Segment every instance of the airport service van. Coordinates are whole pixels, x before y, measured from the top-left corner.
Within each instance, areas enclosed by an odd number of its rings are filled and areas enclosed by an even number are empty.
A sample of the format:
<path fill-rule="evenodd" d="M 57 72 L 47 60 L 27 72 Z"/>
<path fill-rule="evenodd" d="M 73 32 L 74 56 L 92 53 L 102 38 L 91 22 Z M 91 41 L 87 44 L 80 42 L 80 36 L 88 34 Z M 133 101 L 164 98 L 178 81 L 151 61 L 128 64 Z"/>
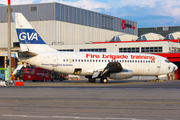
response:
<path fill-rule="evenodd" d="M 37 67 L 26 67 L 28 68 L 24 68 L 23 71 L 23 80 L 32 80 L 33 82 L 40 81 L 44 81 L 51 80 L 51 71 L 47 70 Z"/>

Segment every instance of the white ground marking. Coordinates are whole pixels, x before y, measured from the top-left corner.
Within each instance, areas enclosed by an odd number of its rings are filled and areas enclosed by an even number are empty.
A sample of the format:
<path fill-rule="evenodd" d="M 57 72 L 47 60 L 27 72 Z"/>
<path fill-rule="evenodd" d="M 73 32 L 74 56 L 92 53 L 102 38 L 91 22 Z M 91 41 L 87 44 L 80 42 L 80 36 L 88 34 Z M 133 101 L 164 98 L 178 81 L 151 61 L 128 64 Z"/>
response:
<path fill-rule="evenodd" d="M 87 117 L 83 117 L 69 116 L 35 116 L 21 115 L 2 115 L 2 117 L 19 117 L 34 118 L 55 118 L 70 119 L 82 119 L 86 120 L 84 119 L 95 120 L 99 120 L 97 119 L 101 120 L 103 119 L 110 120 L 114 120 L 112 119 L 117 120 L 145 120 L 143 119 L 128 118 L 99 118 Z"/>
<path fill-rule="evenodd" d="M 34 116 L 22 115 L 1 115 L 4 117 L 25 117 L 29 118 L 27 117 L 32 118 L 32 117 L 35 118 L 51 118 L 48 116 Z"/>
<path fill-rule="evenodd" d="M 79 119 L 104 119 L 102 118 L 96 118 L 84 117 L 79 117 L 67 116 L 52 116 L 52 118 L 66 118 Z"/>

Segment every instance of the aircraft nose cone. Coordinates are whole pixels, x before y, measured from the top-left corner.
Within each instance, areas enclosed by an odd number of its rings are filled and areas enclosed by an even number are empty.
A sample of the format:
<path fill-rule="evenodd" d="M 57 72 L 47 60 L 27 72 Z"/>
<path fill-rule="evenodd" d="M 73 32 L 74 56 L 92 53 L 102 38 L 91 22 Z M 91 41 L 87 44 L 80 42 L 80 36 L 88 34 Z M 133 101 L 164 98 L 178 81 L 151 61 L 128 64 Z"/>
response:
<path fill-rule="evenodd" d="M 174 66 L 174 70 L 177 70 L 178 68 L 175 64 Z"/>
<path fill-rule="evenodd" d="M 171 63 L 168 68 L 170 72 L 171 71 L 172 72 L 177 70 L 179 68 L 173 63 Z"/>

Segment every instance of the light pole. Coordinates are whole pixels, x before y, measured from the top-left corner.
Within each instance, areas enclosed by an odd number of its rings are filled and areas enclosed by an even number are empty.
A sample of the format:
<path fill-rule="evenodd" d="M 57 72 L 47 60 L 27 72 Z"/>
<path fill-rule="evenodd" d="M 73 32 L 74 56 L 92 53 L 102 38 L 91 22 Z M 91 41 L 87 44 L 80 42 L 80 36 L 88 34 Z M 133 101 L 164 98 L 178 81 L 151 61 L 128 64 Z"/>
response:
<path fill-rule="evenodd" d="M 7 80 L 11 80 L 11 70 L 12 72 L 11 65 L 11 0 L 8 0 L 8 61 L 9 65 L 8 66 L 8 73 L 9 71 L 7 78 Z"/>

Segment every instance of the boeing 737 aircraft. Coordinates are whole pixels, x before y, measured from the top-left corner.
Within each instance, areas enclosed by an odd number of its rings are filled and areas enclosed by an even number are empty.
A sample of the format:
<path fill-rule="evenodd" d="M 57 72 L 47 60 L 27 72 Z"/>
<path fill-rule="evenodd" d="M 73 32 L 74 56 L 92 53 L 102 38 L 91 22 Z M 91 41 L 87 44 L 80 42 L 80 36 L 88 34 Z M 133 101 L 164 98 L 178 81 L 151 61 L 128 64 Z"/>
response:
<path fill-rule="evenodd" d="M 130 78 L 133 76 L 155 76 L 160 75 L 167 74 L 177 69 L 176 65 L 168 61 L 169 60 L 160 56 L 150 54 L 130 53 L 116 53 L 100 52 L 102 53 L 96 52 L 61 52 L 54 49 L 47 45 L 26 19 L 21 13 L 12 13 L 15 24 L 15 27 L 17 32 L 17 36 L 19 40 L 21 50 L 17 54 L 18 59 L 23 62 L 46 69 L 57 72 L 69 74 L 86 76 L 89 80 L 89 82 L 95 82 L 96 78 L 100 78 L 100 82 L 105 83 L 103 82 L 108 82 L 109 79 L 123 79 Z"/>

